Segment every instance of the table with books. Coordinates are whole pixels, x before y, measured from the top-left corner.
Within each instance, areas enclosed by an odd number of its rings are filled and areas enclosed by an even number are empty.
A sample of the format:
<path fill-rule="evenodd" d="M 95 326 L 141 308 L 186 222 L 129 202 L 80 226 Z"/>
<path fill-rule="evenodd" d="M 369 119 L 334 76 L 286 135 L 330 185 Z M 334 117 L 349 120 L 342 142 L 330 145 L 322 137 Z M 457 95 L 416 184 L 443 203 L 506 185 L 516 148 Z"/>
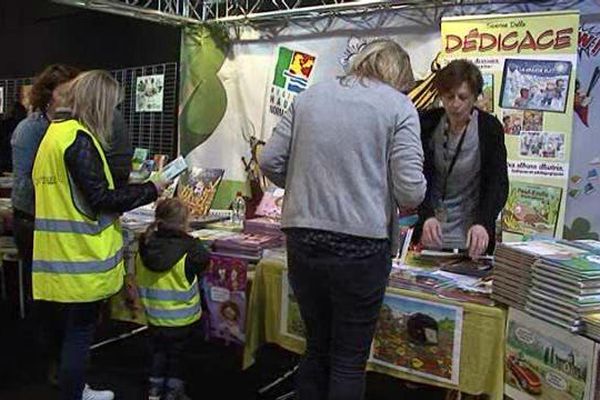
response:
<path fill-rule="evenodd" d="M 505 355 L 505 394 L 514 399 L 529 399 L 533 393 L 537 398 L 591 399 L 596 400 L 600 398 L 600 287 L 600 242 L 592 240 L 567 241 L 563 240 L 537 240 L 526 242 L 500 244 L 496 252 L 492 296 L 497 301 L 509 306 Z"/>
<path fill-rule="evenodd" d="M 504 374 L 503 359 L 505 340 L 506 309 L 500 307 L 440 297 L 436 294 L 390 286 L 387 291 L 369 363 L 368 370 L 386 374 L 406 380 L 454 389 L 470 394 L 486 394 L 492 399 L 502 399 Z M 300 353 L 304 352 L 303 327 L 287 281 L 287 273 L 284 252 L 268 252 L 257 266 L 248 306 L 244 360 L 245 369 L 253 364 L 256 351 L 265 343 L 273 343 L 293 352 Z M 412 353 L 417 346 L 410 345 L 410 340 L 393 328 L 394 305 L 401 307 L 412 302 L 416 308 L 428 307 L 458 318 L 460 323 L 447 316 L 442 323 L 452 328 L 454 337 L 448 339 L 445 329 L 439 324 L 439 341 L 433 338 L 437 345 L 423 345 L 420 349 L 426 349 L 417 356 Z M 441 343 L 452 341 L 452 349 L 444 349 Z"/>

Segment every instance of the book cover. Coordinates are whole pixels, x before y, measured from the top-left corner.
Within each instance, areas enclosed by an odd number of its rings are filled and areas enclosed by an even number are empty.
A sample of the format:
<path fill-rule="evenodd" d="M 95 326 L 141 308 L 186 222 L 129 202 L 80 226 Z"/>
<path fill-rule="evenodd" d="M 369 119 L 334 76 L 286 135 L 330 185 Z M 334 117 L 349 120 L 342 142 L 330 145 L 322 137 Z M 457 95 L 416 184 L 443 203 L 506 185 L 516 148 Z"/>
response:
<path fill-rule="evenodd" d="M 214 169 L 191 167 L 180 176 L 179 183 L 177 190 L 177 196 L 189 206 L 191 217 L 203 217 L 207 215 L 209 211 L 219 186 L 222 180 L 225 171 L 222 169 Z"/>
<path fill-rule="evenodd" d="M 209 316 L 209 337 L 223 339 L 226 343 L 243 344 L 245 340 L 246 295 L 248 262 L 242 259 L 211 254 L 210 259 L 210 265 L 204 277 L 204 290 Z"/>
<path fill-rule="evenodd" d="M 503 230 L 509 232 L 524 235 L 536 234 L 547 235 L 550 237 L 555 235 L 561 202 L 562 188 L 554 186 L 534 184 L 516 181 L 511 181 L 508 198 L 502 216 L 502 222 Z"/>
<path fill-rule="evenodd" d="M 516 400 L 550 399 L 579 400 L 589 399 L 593 365 L 593 354 L 594 344 L 591 340 L 572 334 L 565 330 L 519 311 L 511 308 L 509 312 L 506 337 L 505 368 L 505 394 Z"/>
<path fill-rule="evenodd" d="M 557 112 L 563 113 L 566 111 L 567 97 L 569 89 L 572 64 L 568 61 L 543 60 L 505 59 L 500 102 L 502 108 L 509 108 L 525 110 L 533 110 Z"/>

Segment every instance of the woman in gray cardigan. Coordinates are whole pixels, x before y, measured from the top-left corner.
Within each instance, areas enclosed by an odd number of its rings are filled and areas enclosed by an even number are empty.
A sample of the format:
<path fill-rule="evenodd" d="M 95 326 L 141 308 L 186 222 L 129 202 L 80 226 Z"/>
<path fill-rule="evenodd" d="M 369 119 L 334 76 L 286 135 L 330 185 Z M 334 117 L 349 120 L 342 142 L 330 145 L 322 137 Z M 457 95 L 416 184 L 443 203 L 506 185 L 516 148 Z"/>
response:
<path fill-rule="evenodd" d="M 276 127 L 260 158 L 261 170 L 275 184 L 286 189 L 281 226 L 287 234 L 289 281 L 298 301 L 307 332 L 307 349 L 297 377 L 297 394 L 301 400 L 326 399 L 358 400 L 363 398 L 366 361 L 391 267 L 392 227 L 397 217 L 397 207 L 417 207 L 424 197 L 426 184 L 423 172 L 423 159 L 418 114 L 409 98 L 402 93 L 414 84 L 409 55 L 394 41 L 380 40 L 371 43 L 355 56 L 348 76 L 316 84 L 298 96 L 293 104 Z"/>

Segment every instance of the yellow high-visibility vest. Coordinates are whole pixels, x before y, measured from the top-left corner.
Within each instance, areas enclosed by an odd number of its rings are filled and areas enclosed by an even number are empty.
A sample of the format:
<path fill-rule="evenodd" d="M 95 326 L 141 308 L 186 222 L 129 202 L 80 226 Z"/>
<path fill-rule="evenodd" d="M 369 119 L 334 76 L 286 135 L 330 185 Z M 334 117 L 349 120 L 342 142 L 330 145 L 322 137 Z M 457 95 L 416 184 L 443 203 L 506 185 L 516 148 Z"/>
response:
<path fill-rule="evenodd" d="M 82 131 L 90 136 L 102 159 L 104 171 L 110 189 L 114 189 L 113 179 L 102 147 L 92 134 L 78 121 L 71 119 L 51 123 L 42 140 L 34 162 L 32 175 L 35 191 L 35 220 L 32 271 L 33 275 L 33 295 L 35 299 L 68 303 L 96 301 L 107 298 L 119 291 L 123 284 L 124 269 L 122 232 L 117 215 L 96 214 L 92 211 L 68 172 L 64 159 L 66 150 L 75 142 L 78 131 Z"/>
<path fill-rule="evenodd" d="M 155 326 L 170 327 L 179 327 L 189 325 L 199 320 L 202 312 L 199 293 L 198 278 L 195 277 L 193 283 L 189 283 L 185 273 L 185 262 L 187 255 L 183 256 L 170 270 L 160 272 L 152 271 L 145 266 L 139 253 L 136 257 L 136 276 L 139 296 L 144 307 L 148 323 Z"/>

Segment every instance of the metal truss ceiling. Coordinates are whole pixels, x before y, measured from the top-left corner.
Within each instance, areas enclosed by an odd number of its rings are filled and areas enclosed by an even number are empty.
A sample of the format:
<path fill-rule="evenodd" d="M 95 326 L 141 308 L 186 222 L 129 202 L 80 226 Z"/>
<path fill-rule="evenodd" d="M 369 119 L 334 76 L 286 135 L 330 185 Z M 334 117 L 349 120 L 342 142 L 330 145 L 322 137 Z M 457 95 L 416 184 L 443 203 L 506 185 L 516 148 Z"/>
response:
<path fill-rule="evenodd" d="M 322 16 L 352 14 L 378 10 L 393 9 L 397 10 L 427 8 L 441 9 L 450 6 L 488 6 L 493 3 L 516 4 L 524 1 L 512 0 L 497 1 L 483 0 L 432 0 L 428 1 L 370 0 L 52 0 L 55 2 L 88 9 L 139 18 L 156 22 L 174 25 L 189 25 L 215 22 L 232 23 L 240 23 L 313 18 Z"/>

